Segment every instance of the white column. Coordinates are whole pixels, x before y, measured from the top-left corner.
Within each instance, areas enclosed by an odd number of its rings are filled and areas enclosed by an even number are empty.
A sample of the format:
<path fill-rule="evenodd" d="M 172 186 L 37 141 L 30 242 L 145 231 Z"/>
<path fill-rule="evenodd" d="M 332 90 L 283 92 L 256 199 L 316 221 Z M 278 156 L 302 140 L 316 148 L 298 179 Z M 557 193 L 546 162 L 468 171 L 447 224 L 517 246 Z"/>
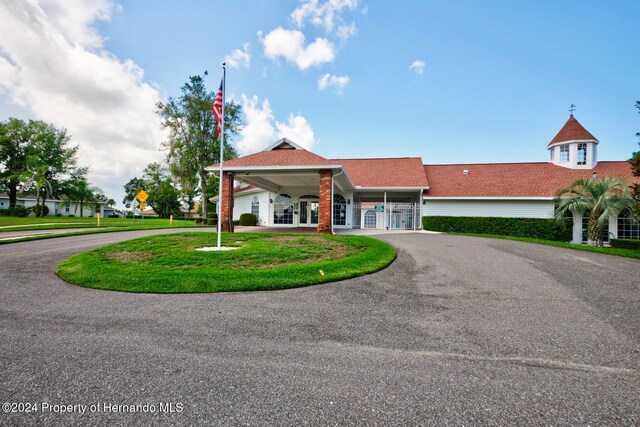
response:
<path fill-rule="evenodd" d="M 577 244 L 582 244 L 582 212 L 572 212 L 573 218 L 573 224 L 572 243 Z"/>
<path fill-rule="evenodd" d="M 617 228 L 618 219 L 616 215 L 611 215 L 609 218 L 609 238 L 617 239 L 618 237 L 618 226 Z"/>
<path fill-rule="evenodd" d="M 383 222 L 383 229 L 387 229 L 388 225 L 387 224 L 387 194 L 385 190 L 384 195 L 384 199 L 383 203 L 384 207 Z"/>

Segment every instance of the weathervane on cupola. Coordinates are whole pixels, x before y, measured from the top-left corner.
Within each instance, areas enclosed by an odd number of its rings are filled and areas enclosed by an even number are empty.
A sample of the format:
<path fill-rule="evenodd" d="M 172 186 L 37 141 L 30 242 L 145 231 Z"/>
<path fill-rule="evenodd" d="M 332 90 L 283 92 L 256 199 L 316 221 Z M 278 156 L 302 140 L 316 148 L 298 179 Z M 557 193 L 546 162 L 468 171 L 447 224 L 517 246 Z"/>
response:
<path fill-rule="evenodd" d="M 568 111 L 569 111 L 572 116 L 576 108 L 575 104 L 571 104 L 571 105 Z"/>

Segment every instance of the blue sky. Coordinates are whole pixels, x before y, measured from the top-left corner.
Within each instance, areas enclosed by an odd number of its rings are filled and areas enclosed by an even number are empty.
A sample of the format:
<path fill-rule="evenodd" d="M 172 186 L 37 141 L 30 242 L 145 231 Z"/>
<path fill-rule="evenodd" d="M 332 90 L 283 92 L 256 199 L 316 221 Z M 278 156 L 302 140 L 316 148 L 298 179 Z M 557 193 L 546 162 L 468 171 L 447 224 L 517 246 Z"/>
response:
<path fill-rule="evenodd" d="M 547 160 L 546 145 L 568 118 L 569 105 L 576 104 L 576 118 L 600 140 L 599 160 L 624 160 L 637 148 L 635 133 L 640 131 L 640 116 L 633 104 L 640 99 L 639 59 L 636 35 L 640 1 L 402 1 L 330 0 L 335 9 L 327 9 L 326 1 L 123 1 L 117 2 L 78 0 L 87 14 L 66 10 L 68 2 L 47 1 L 40 5 L 51 34 L 58 31 L 72 43 L 107 60 L 116 69 L 109 79 L 116 83 L 121 73 L 129 89 L 113 97 L 114 101 L 130 95 L 132 100 L 113 105 L 124 110 L 111 124 L 91 122 L 100 114 L 90 114 L 79 125 L 65 118 L 79 116 L 77 98 L 65 113 L 49 111 L 58 107 L 37 101 L 40 94 L 27 96 L 29 87 L 39 85 L 41 80 L 16 77 L 0 88 L 0 120 L 12 115 L 41 118 L 70 128 L 85 151 L 101 151 L 87 126 L 103 136 L 110 149 L 84 159 L 105 166 L 96 168 L 94 181 L 114 192 L 143 167 L 145 159 L 162 158 L 153 147 L 164 135 L 154 130 L 152 99 L 179 95 L 179 88 L 190 76 L 207 70 L 210 90 L 218 87 L 223 59 L 238 48 L 249 61 L 227 69 L 227 94 L 246 106 L 248 130 L 234 140 L 243 153 L 255 151 L 277 136 L 297 136 L 305 146 L 325 157 L 421 156 L 425 163 L 518 162 Z M 0 54 L 20 69 L 43 66 L 20 58 L 17 48 L 23 44 L 0 41 Z M 127 126 L 126 117 L 147 123 L 149 128 L 111 134 L 115 122 Z M 114 168 L 121 158 L 103 159 L 118 149 L 139 160 Z M 303 36 L 298 53 L 290 53 L 291 40 Z M 117 89 L 107 87 L 96 94 L 99 100 Z M 308 13 L 296 21 L 291 14 L 305 7 Z M 66 29 L 75 22 L 85 32 L 76 34 Z M 327 74 L 326 81 L 337 83 L 321 89 L 318 81 Z M 131 135 L 144 132 L 147 136 L 139 145 Z M 80 90 L 71 83 L 56 90 L 69 91 Z M 423 69 L 409 69 L 416 60 L 424 63 Z M 318 42 L 318 52 L 303 51 Z M 138 144 L 138 152 L 126 148 Z M 49 72 L 43 67 L 33 74 Z"/>

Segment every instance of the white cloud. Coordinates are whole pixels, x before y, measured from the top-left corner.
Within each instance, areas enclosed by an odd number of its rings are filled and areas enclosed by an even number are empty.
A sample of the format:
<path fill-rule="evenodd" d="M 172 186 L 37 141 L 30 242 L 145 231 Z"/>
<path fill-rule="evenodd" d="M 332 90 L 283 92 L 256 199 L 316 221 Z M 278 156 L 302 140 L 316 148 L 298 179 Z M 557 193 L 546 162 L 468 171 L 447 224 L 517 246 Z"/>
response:
<path fill-rule="evenodd" d="M 419 74 L 423 74 L 424 69 L 426 65 L 424 61 L 419 60 L 415 60 L 410 64 L 409 69 Z"/>
<path fill-rule="evenodd" d="M 281 123 L 275 120 L 268 98 L 261 102 L 257 96 L 248 97 L 242 94 L 242 105 L 246 120 L 246 124 L 240 132 L 241 139 L 237 144 L 238 152 L 242 155 L 253 153 L 261 150 L 272 144 L 279 139 L 285 137 L 308 149 L 317 143 L 312 129 L 306 119 L 301 115 L 290 114 L 286 123 Z"/>
<path fill-rule="evenodd" d="M 233 68 L 238 68 L 243 67 L 248 68 L 250 64 L 249 43 L 244 43 L 242 49 L 236 49 L 232 51 L 229 55 L 225 56 L 224 60 L 226 64 Z"/>
<path fill-rule="evenodd" d="M 270 59 L 276 60 L 281 57 L 297 65 L 300 70 L 305 70 L 312 66 L 320 65 L 327 62 L 332 62 L 335 57 L 335 50 L 333 45 L 327 39 L 321 38 L 316 38 L 314 42 L 305 46 L 305 37 L 300 31 L 294 30 L 289 30 L 279 27 L 263 37 L 260 31 L 258 35 L 263 43 L 265 56 Z"/>
<path fill-rule="evenodd" d="M 158 148 L 165 135 L 155 114 L 155 104 L 161 99 L 156 87 L 144 81 L 144 71 L 131 60 L 121 60 L 105 49 L 100 35 L 94 26 L 97 21 L 110 19 L 113 14 L 118 12 L 118 7 L 106 0 L 45 0 L 41 2 L 20 2 L 11 0 L 0 3 L 0 26 L 3 30 L 0 40 L 0 95 L 17 109 L 26 108 L 34 117 L 68 129 L 72 136 L 71 143 L 80 145 L 79 156 L 80 163 L 90 167 L 90 179 L 93 184 L 104 189 L 107 195 L 121 201 L 123 184 L 135 175 L 139 175 L 146 164 L 164 158 Z"/>
<path fill-rule="evenodd" d="M 237 144 L 238 152 L 243 155 L 258 151 L 266 147 L 276 141 L 276 133 L 274 127 L 274 117 L 268 99 L 263 100 L 261 105 L 257 96 L 249 98 L 243 94 L 242 97 L 242 105 L 246 124 L 240 131 L 241 138 Z"/>
<path fill-rule="evenodd" d="M 322 27 L 330 34 L 336 25 L 345 23 L 340 15 L 345 9 L 354 10 L 357 6 L 360 0 L 327 0 L 324 2 L 317 0 L 306 0 L 291 13 L 290 20 L 299 28 L 303 28 L 305 21 L 310 21 L 313 25 Z M 353 25 L 355 29 L 355 24 L 351 24 Z"/>
<path fill-rule="evenodd" d="M 337 29 L 336 34 L 341 39 L 345 40 L 349 38 L 357 33 L 357 29 L 355 24 L 353 21 L 351 25 L 342 25 Z"/>
<path fill-rule="evenodd" d="M 321 91 L 329 87 L 335 87 L 340 94 L 343 88 L 350 82 L 350 78 L 346 75 L 340 77 L 326 73 L 318 81 L 318 87 Z"/>
<path fill-rule="evenodd" d="M 285 137 L 306 149 L 309 149 L 317 143 L 312 129 L 307 120 L 301 115 L 295 115 L 291 112 L 286 123 L 281 123 L 277 122 L 275 123 L 278 135 L 278 139 Z"/>

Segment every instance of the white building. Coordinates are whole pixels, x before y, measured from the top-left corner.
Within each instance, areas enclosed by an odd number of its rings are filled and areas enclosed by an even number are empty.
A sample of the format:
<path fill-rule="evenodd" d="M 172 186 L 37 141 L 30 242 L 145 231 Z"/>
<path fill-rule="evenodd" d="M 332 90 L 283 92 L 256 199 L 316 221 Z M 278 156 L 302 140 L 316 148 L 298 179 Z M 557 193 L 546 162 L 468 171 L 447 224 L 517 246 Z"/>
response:
<path fill-rule="evenodd" d="M 553 218 L 557 191 L 580 178 L 612 176 L 628 178 L 630 184 L 634 179 L 628 161 L 597 161 L 597 147 L 600 142 L 571 115 L 563 127 L 547 146 L 549 162 L 519 163 L 425 165 L 420 158 L 350 159 L 327 159 L 305 150 L 285 138 L 261 152 L 225 162 L 225 172 L 222 215 L 223 227 L 234 229 L 231 220 L 237 220 L 242 213 L 255 213 L 260 225 L 283 227 L 317 227 L 319 232 L 330 232 L 336 228 L 419 229 L 421 216 Z M 640 238 L 640 230 L 623 216 L 610 218 L 605 238 Z M 584 212 L 573 212 L 573 242 L 582 243 L 586 225 Z M 216 164 L 207 169 L 218 173 Z M 240 185 L 232 186 L 233 180 Z"/>
<path fill-rule="evenodd" d="M 48 216 L 74 216 L 79 217 L 81 212 L 80 203 L 56 199 L 50 199 L 46 198 L 45 205 L 49 208 Z M 26 208 L 32 208 L 37 205 L 35 197 L 31 196 L 17 196 L 16 206 L 22 206 Z M 114 213 L 114 208 L 109 206 L 105 203 L 100 203 L 98 211 L 103 218 L 108 216 Z M 96 214 L 95 203 L 82 207 L 82 217 L 94 217 Z M 9 195 L 3 192 L 0 196 L 0 209 L 9 209 Z"/>

